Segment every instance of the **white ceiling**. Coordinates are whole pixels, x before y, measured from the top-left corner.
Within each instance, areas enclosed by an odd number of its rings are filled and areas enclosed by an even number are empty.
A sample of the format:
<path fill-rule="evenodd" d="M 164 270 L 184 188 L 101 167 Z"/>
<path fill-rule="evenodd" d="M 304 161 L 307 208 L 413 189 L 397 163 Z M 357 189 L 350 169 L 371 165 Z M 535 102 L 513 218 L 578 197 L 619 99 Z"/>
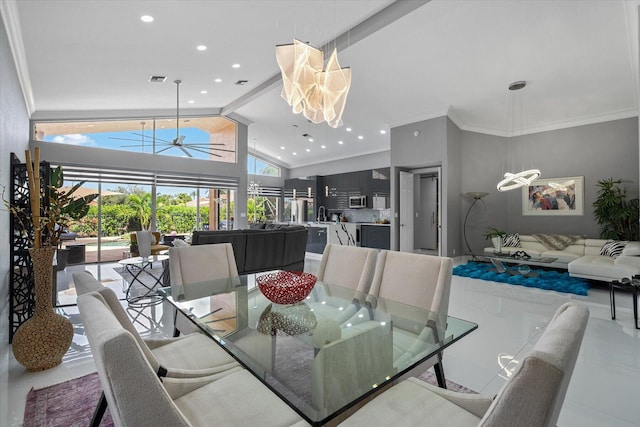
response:
<path fill-rule="evenodd" d="M 181 79 L 181 114 L 217 111 L 238 115 L 249 121 L 249 145 L 289 167 L 299 166 L 389 149 L 389 128 L 447 114 L 463 129 L 499 135 L 546 130 L 638 115 L 638 0 L 556 0 L 552 1 L 476 0 L 391 1 L 383 0 L 284 1 L 268 0 L 138 0 L 3 0 L 2 10 L 33 118 L 87 116 L 97 118 L 121 114 L 129 116 L 136 110 L 150 111 L 165 110 L 169 116 L 175 108 L 175 79 Z M 294 115 L 280 95 L 281 86 L 273 46 L 292 42 L 294 37 L 317 46 L 338 44 L 340 65 L 352 67 L 353 78 L 341 129 L 308 123 L 301 115 Z M 519 79 L 529 82 L 515 102 L 506 85 Z M 164 84 L 147 82 L 151 74 L 168 76 Z M 153 15 L 156 21 L 147 25 L 139 20 L 143 14 Z M 250 81 L 244 87 L 233 84 L 241 79 Z M 208 45 L 205 52 L 196 51 L 197 44 Z M 308 142 L 301 134 L 312 134 L 315 142 Z M 333 41 L 346 31 L 345 38 Z"/>

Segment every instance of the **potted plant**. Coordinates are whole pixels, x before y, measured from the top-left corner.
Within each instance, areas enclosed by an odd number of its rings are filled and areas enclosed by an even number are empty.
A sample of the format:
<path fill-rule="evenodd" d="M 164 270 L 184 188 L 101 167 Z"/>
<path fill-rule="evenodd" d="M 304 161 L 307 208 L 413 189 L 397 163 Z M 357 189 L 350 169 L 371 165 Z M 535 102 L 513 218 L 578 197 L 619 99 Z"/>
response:
<path fill-rule="evenodd" d="M 502 239 L 507 233 L 493 226 L 489 226 L 485 229 L 485 233 L 483 235 L 486 239 L 491 241 L 497 253 L 500 253 L 502 248 Z"/>
<path fill-rule="evenodd" d="M 77 198 L 74 193 L 84 182 L 78 183 L 67 191 L 61 189 L 64 181 L 62 168 L 59 166 L 50 172 L 50 182 L 42 189 L 40 174 L 39 146 L 34 149 L 34 160 L 32 164 L 30 151 L 25 151 L 30 205 L 30 212 L 8 205 L 9 210 L 14 214 L 23 234 L 29 239 L 30 245 L 29 252 L 32 262 L 34 282 L 35 308 L 33 315 L 17 329 L 12 342 L 12 349 L 17 361 L 31 371 L 37 371 L 51 368 L 60 364 L 63 356 L 70 346 L 73 335 L 73 327 L 69 319 L 53 311 L 52 294 L 52 270 L 53 260 L 61 234 L 65 232 L 71 221 L 79 219 L 87 213 L 90 202 L 96 198 L 97 194 Z M 48 205 L 42 206 L 41 201 L 45 194 L 48 198 Z"/>
<path fill-rule="evenodd" d="M 604 239 L 622 240 L 635 241 L 639 240 L 639 198 L 628 199 L 627 194 L 627 190 L 624 184 L 631 181 L 626 180 L 610 178 L 599 180 L 597 184 L 599 188 L 596 199 L 593 203 L 594 211 L 594 215 L 598 224 L 601 228 L 600 237 Z"/>

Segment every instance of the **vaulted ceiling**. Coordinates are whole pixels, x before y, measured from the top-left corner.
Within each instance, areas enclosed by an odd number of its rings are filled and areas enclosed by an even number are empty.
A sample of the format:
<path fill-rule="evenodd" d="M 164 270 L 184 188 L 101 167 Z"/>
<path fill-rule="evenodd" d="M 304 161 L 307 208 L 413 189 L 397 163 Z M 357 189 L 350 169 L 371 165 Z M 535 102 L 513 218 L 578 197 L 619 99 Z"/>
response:
<path fill-rule="evenodd" d="M 169 114 L 175 109 L 175 79 L 181 79 L 181 114 L 228 113 L 249 123 L 249 146 L 290 168 L 390 149 L 390 128 L 447 114 L 462 128 L 496 135 L 547 130 L 638 115 L 638 0 L 589 0 L 585 1 L 441 0 L 424 1 L 352 0 L 314 1 L 271 0 L 215 1 L 196 0 L 130 1 L 82 0 L 3 0 L 2 10 L 32 118 L 74 118 L 133 117 L 140 111 Z M 352 68 L 353 79 L 342 126 L 335 130 L 324 124 L 312 124 L 292 111 L 280 96 L 281 82 L 274 54 L 274 45 L 291 43 L 294 37 L 318 47 L 337 47 L 340 64 Z M 528 81 L 518 100 L 520 116 L 514 125 L 515 103 L 506 86 L 517 79 Z M 151 75 L 167 76 L 166 83 L 149 83 Z M 155 21 L 145 24 L 139 18 L 151 14 Z M 200 52 L 197 45 L 208 46 Z"/>

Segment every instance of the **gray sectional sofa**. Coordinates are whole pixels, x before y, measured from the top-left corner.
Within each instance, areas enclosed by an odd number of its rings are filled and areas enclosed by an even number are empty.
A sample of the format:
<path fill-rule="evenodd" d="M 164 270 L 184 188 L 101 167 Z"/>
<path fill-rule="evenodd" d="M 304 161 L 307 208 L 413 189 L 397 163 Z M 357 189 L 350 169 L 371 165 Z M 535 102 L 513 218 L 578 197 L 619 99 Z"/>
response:
<path fill-rule="evenodd" d="M 268 229 L 219 230 L 215 231 L 197 231 L 192 234 L 191 245 L 223 243 L 232 243 L 233 249 L 239 274 L 246 274 L 279 269 L 291 271 L 303 271 L 308 233 L 307 227 L 302 226 L 284 225 L 274 225 Z"/>

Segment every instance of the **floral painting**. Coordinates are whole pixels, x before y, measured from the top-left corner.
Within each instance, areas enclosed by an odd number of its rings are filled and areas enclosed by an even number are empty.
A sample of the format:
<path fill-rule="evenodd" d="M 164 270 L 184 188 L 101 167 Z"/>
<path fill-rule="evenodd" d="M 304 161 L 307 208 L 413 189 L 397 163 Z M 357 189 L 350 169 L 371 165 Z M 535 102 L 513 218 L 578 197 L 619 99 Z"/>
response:
<path fill-rule="evenodd" d="M 540 179 L 533 182 L 527 186 L 523 186 L 522 201 L 523 215 L 545 215 L 549 216 L 564 215 L 583 215 L 584 195 L 584 177 L 569 177 Z"/>

